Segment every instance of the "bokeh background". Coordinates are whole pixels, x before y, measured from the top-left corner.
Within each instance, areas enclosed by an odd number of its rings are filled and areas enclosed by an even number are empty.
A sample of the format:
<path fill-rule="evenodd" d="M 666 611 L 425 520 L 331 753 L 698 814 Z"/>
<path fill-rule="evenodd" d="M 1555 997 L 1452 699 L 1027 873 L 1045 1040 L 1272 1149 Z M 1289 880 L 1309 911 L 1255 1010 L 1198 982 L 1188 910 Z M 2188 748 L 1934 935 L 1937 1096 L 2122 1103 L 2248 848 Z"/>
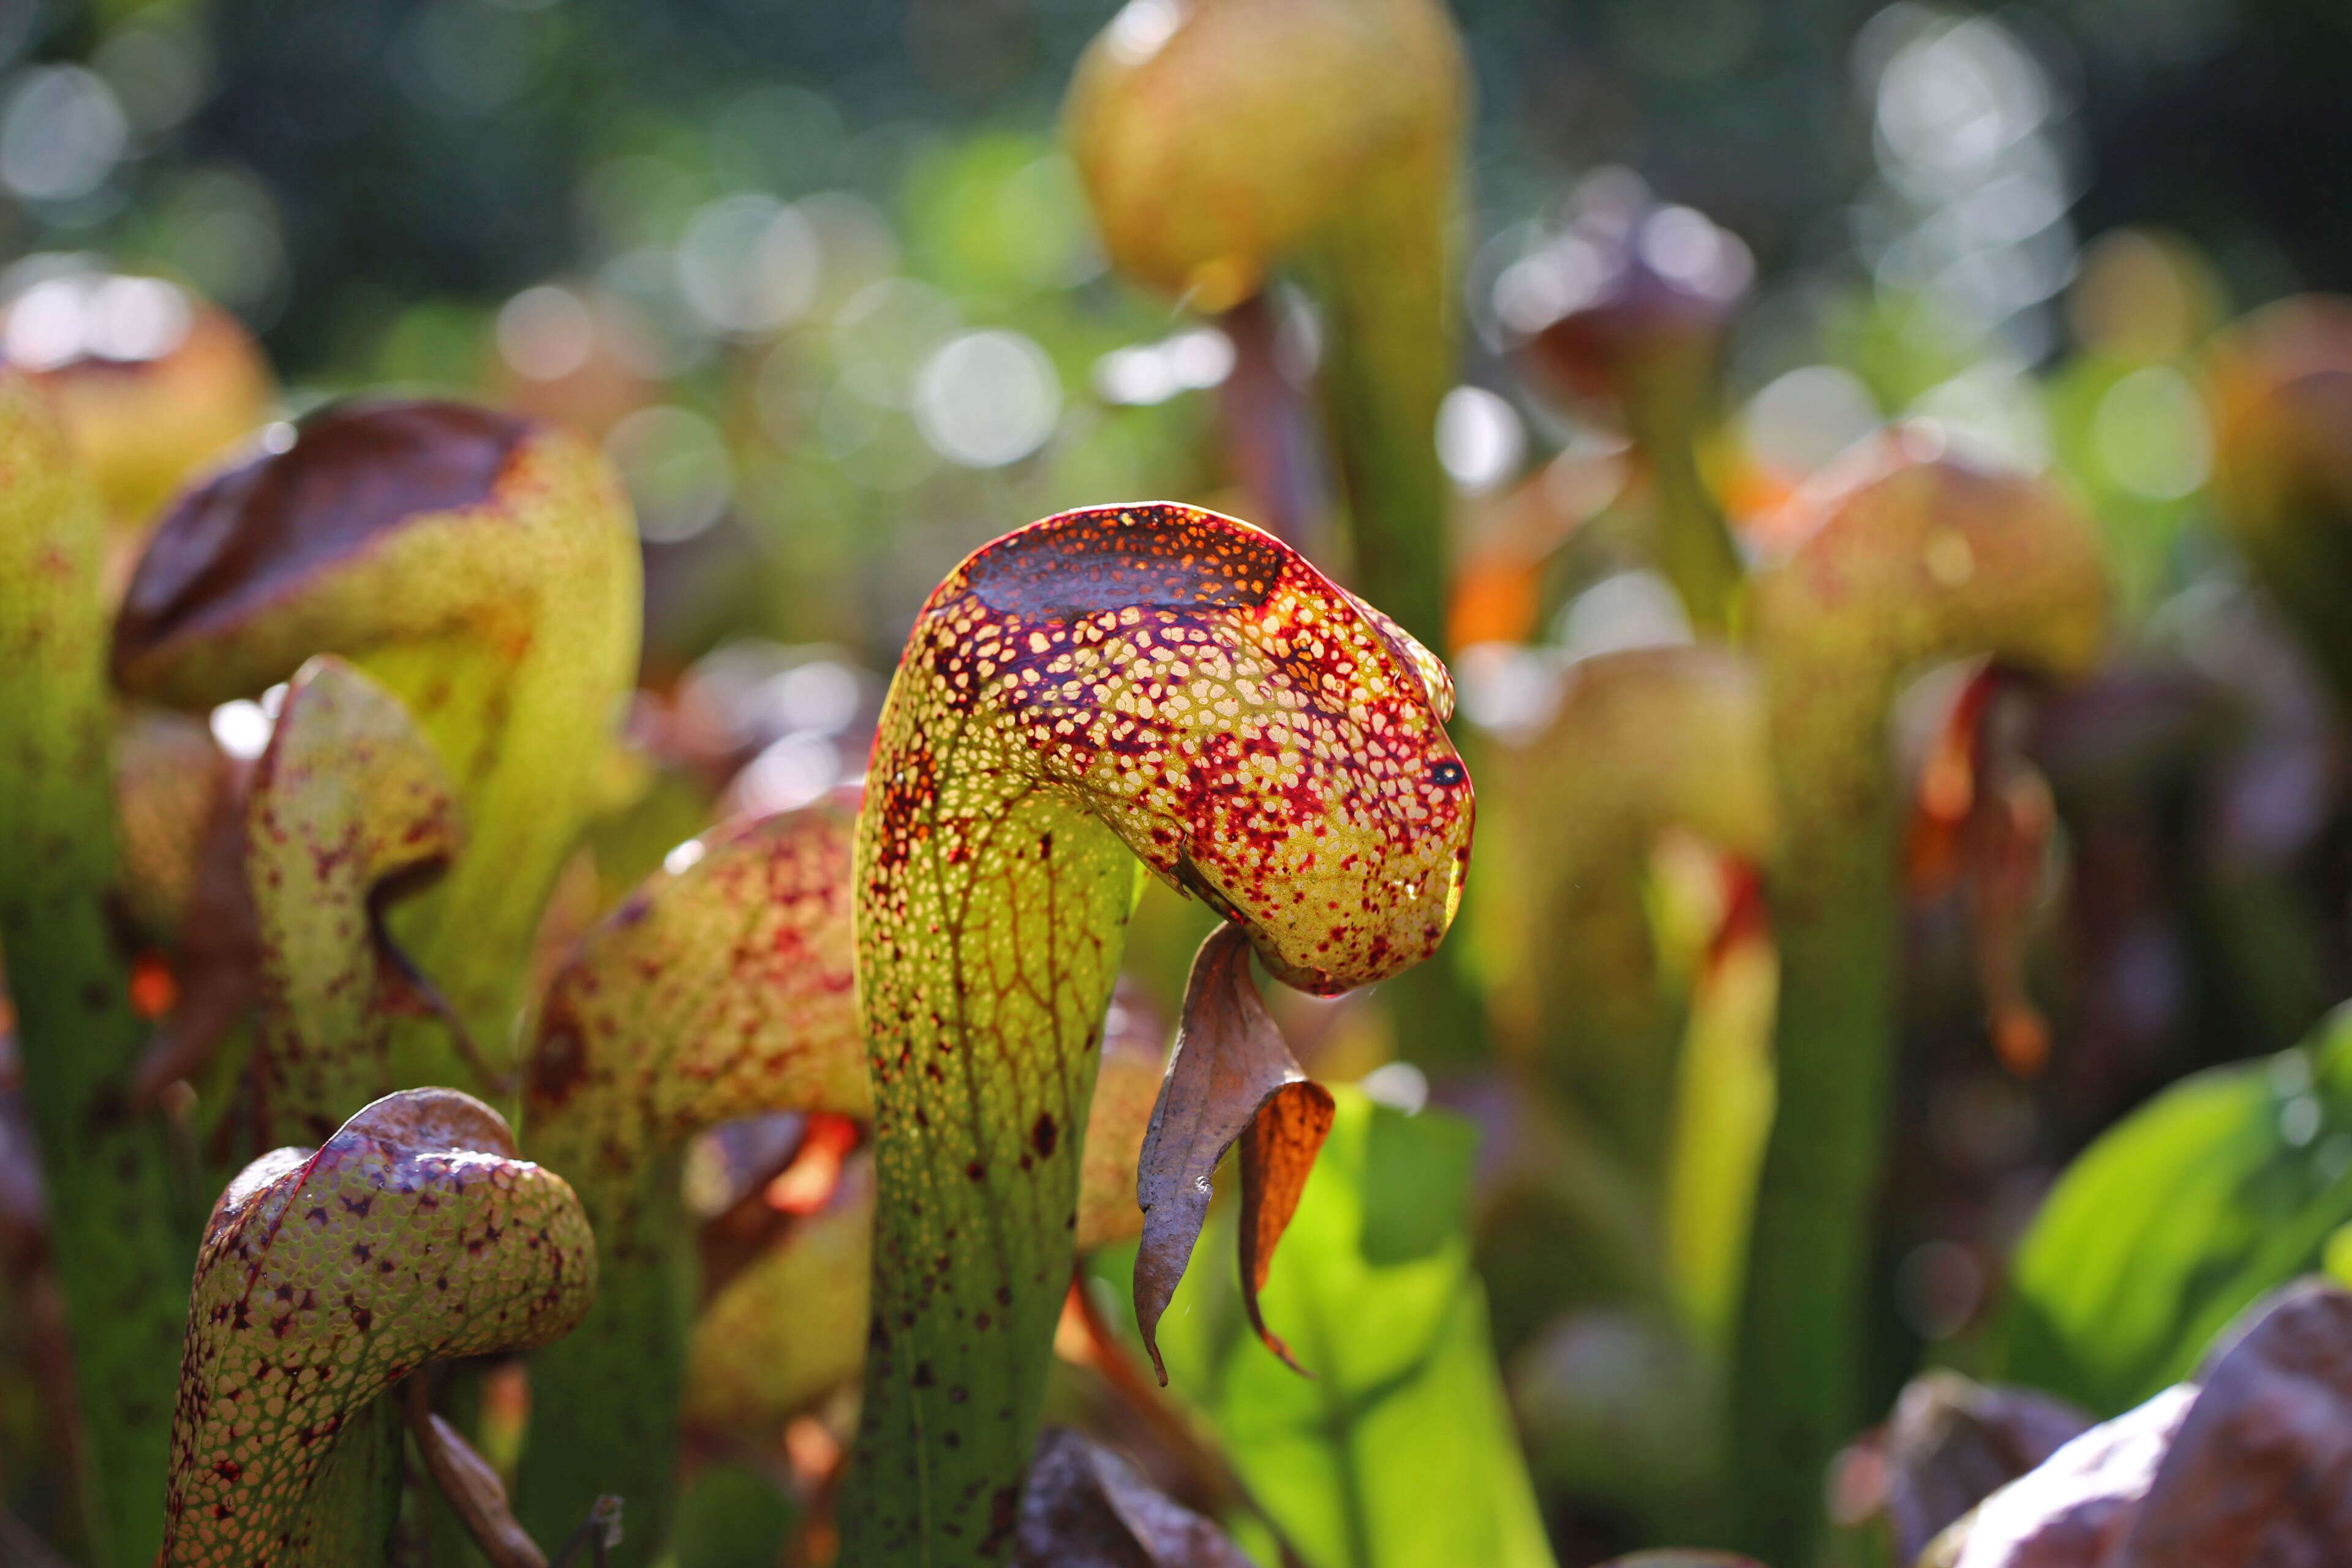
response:
<path fill-rule="evenodd" d="M 2009 1250 L 2064 1162 L 2119 1116 L 2189 1070 L 2293 1045 L 2352 986 L 2352 833 L 2342 737 L 2324 681 L 2211 524 L 2215 439 L 2196 353 L 2221 323 L 2283 295 L 2352 286 L 2352 11 L 2329 0 L 2070 0 L 1993 9 L 1836 0 L 1459 0 L 1476 87 L 1462 298 L 1466 353 L 1437 430 L 1461 558 L 1534 562 L 1533 612 L 1499 627 L 1456 605 L 1465 728 L 1505 742 L 1541 721 L 1566 660 L 1687 634 L 1671 592 L 1606 525 L 1628 482 L 1623 433 L 1530 393 L 1509 348 L 1557 308 L 1558 270 L 1520 266 L 1563 219 L 1655 197 L 1654 270 L 1748 276 L 1701 446 L 1713 491 L 1743 524 L 1885 422 L 1917 416 L 1985 464 L 2056 473 L 2096 509 L 2121 605 L 2114 652 L 2096 679 L 2038 708 L 2020 736 L 2056 799 L 2055 842 L 1991 933 L 1963 878 L 1914 857 L 1896 1132 L 1871 1300 L 1879 1321 L 1867 1406 L 1883 1411 L 1923 1355 L 1967 1367 L 2000 1301 Z M 916 605 L 981 541 L 1064 506 L 1162 494 L 1241 507 L 1217 442 L 1217 397 L 1237 358 L 1225 331 L 1108 272 L 1056 124 L 1074 60 L 1116 8 L 1099 0 L 939 0 L 860 5 L 599 0 L 0 0 L 0 285 L 7 357 L 36 367 L 92 355 L 133 360 L 186 328 L 187 299 L 108 280 L 119 272 L 173 278 L 237 316 L 268 354 L 285 417 L 362 388 L 475 396 L 575 425 L 602 442 L 626 479 L 646 542 L 647 662 L 631 736 L 667 768 L 597 847 L 609 895 L 720 809 L 792 807 L 859 774 L 883 685 Z M 1513 1227 L 1514 1121 L 1492 1085 L 1439 1055 L 1388 1082 L 1402 1101 L 1435 1093 L 1486 1128 L 1482 1245 L 1497 1352 L 1563 1561 L 1652 1538 L 1671 1494 L 1608 1472 L 1670 1463 L 1683 1430 L 1633 1413 L 1684 1373 L 1642 1322 L 1564 1313 L 1555 1276 L 1585 1259 L 1569 1224 Z M 1293 1008 L 1300 1054 L 1341 1079 L 1423 1054 L 1382 1021 Z M 1163 909 L 1138 930 L 1136 1006 L 1172 1015 L 1198 922 Z M 1932 778 L 1948 681 L 1898 723 L 1907 784 Z M 1884 1503 L 1863 1453 L 1830 1500 L 1846 1523 Z M 251 704 L 213 717 L 223 746 L 257 750 L 269 721 Z M 1283 294 L 1281 346 L 1312 360 L 1312 317 Z M 1987 947 L 2018 968 L 1988 1016 Z"/>
<path fill-rule="evenodd" d="M 656 632 L 676 657 L 746 621 L 786 640 L 835 639 L 887 657 L 909 600 L 981 535 L 1069 500 L 1182 489 L 1217 346 L 1106 276 L 1053 125 L 1072 61 L 1111 7 L 1066 0 L 808 6 L 698 0 L 653 5 L 578 0 L 347 0 L 333 5 L 8 0 L 0 18 L 0 253 L 17 258 L 10 294 L 91 254 L 180 276 L 253 326 L 299 400 L 363 384 L 494 389 L 602 426 L 663 547 L 714 531 L 761 565 L 723 606 L 699 599 Z M 2342 277 L 2352 245 L 2342 71 L 2352 56 L 2352 21 L 2322 0 L 2103 0 L 1989 11 L 1736 0 L 1542 5 L 1475 2 L 1455 7 L 1475 64 L 1474 320 L 1496 341 L 1486 292 L 1528 224 L 1595 169 L 1620 164 L 1725 225 L 1755 253 L 1761 284 L 1733 344 L 1728 384 L 1773 455 L 1801 462 L 1877 416 L 1924 407 L 1969 418 L 2008 444 L 2046 449 L 2055 433 L 2005 394 L 2068 345 L 2063 300 L 2091 240 L 2119 225 L 2163 225 L 2192 243 L 2219 298 L 2241 305 Z M 1466 374 L 1515 405 L 1461 405 L 1456 470 L 1483 484 L 1561 436 L 1539 424 L 1486 354 Z M 2158 418 L 2168 395 L 2147 381 L 2103 426 L 2119 448 L 2132 410 Z M 2178 492 L 2187 471 L 2137 479 Z"/>

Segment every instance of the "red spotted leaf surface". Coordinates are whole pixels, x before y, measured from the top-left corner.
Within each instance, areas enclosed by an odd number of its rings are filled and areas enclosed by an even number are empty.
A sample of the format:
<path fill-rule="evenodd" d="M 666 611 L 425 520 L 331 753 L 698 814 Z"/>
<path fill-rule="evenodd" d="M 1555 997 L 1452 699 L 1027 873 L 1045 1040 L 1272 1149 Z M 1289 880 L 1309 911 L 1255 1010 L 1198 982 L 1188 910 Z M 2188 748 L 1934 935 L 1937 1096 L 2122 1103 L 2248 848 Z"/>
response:
<path fill-rule="evenodd" d="M 436 1361 L 541 1346 L 571 1331 L 595 1291 L 596 1258 L 585 1218 L 567 1184 L 551 1171 L 518 1160 L 505 1122 L 481 1102 L 450 1089 L 411 1089 L 366 1106 L 318 1150 L 281 1149 L 252 1163 L 224 1193 L 208 1223 L 194 1281 L 168 1479 L 163 1568 L 232 1568 L 310 1557 L 325 1562 L 352 1527 L 345 1492 L 312 1496 L 348 1443 L 366 1442 L 376 1401 L 402 1378 Z"/>
<path fill-rule="evenodd" d="M 260 938 L 260 994 L 256 1023 L 255 1082 L 264 1141 L 321 1142 L 354 1111 L 391 1089 L 386 1057 L 393 1018 L 417 1009 L 441 1013 L 462 1041 L 463 1026 L 394 945 L 383 925 L 385 910 L 400 896 L 438 879 L 460 848 L 457 794 L 438 755 L 398 699 L 352 666 L 331 655 L 308 661 L 290 682 L 270 741 L 254 770 L 247 801 L 245 869 Z"/>

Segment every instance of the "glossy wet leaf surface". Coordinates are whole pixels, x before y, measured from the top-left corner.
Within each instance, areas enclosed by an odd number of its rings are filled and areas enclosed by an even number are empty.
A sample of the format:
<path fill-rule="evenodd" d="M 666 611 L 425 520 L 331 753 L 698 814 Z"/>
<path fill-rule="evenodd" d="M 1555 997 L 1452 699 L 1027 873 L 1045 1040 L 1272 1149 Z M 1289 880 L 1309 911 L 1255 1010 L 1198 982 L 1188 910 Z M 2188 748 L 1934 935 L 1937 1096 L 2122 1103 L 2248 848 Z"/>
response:
<path fill-rule="evenodd" d="M 2321 1266 L 2331 1235 L 2352 1219 L 2352 1016 L 2336 1016 L 2306 1046 L 2267 1058 L 2211 1070 L 2173 1086 L 2107 1131 L 2066 1170 L 2017 1248 L 2001 1375 L 2079 1402 L 2096 1413 L 2116 1412 L 2187 1376 L 2215 1335 L 2259 1296 Z"/>

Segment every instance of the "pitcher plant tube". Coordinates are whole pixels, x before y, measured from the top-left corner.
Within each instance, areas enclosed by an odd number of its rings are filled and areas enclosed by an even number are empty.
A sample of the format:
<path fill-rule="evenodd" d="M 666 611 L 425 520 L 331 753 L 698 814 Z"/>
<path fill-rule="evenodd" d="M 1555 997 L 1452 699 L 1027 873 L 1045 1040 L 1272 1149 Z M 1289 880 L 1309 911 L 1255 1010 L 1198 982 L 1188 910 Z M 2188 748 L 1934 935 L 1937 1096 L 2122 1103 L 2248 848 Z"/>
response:
<path fill-rule="evenodd" d="M 1286 266 L 1297 266 L 1321 310 L 1326 426 L 1346 494 L 1355 585 L 1433 647 L 1443 634 L 1450 489 L 1434 450 L 1437 411 L 1456 374 L 1455 274 L 1468 72 L 1451 17 L 1436 0 L 1132 0 L 1092 43 L 1073 78 L 1066 128 L 1111 261 L 1127 274 L 1213 315 L 1237 311 L 1236 338 L 1259 336 L 1265 312 L 1251 304 Z M 1289 511 L 1287 494 L 1261 498 Z"/>
<path fill-rule="evenodd" d="M 987 544 L 950 574 L 919 614 L 877 729 L 856 858 L 858 990 L 875 1101 L 877 1211 L 862 1423 L 843 1499 L 845 1563 L 982 1563 L 1010 1548 L 1024 1468 L 1035 1438 L 1050 1341 L 1069 1280 L 1085 1116 L 1121 942 L 1146 868 L 1224 913 L 1279 980 L 1324 994 L 1391 974 L 1433 952 L 1456 909 L 1473 821 L 1469 780 L 1443 728 L 1452 691 L 1434 658 L 1268 533 L 1217 514 L 1157 502 L 1064 512 Z"/>
<path fill-rule="evenodd" d="M 1901 954 L 1901 799 L 1889 757 L 1888 714 L 1905 682 L 1931 662 L 1987 656 L 2018 670 L 2061 677 L 2086 671 L 2105 637 L 2105 588 L 2099 539 L 2087 515 L 2050 480 L 1978 470 L 1944 456 L 1930 432 L 1909 426 L 1853 455 L 1794 500 L 1793 552 L 1752 578 L 1746 597 L 1783 823 L 1782 847 L 1765 880 L 1783 962 L 1774 1046 L 1780 1089 L 1757 1196 L 1732 1414 L 1734 1474 L 1741 1476 L 1748 1549 L 1770 1561 L 1801 1561 L 1830 1454 L 1859 1424 L 1856 1345 L 1891 1078 Z"/>
<path fill-rule="evenodd" d="M 530 1428 L 517 1487 L 526 1525 L 542 1540 L 561 1539 L 601 1494 L 620 1494 L 627 1509 L 622 1562 L 650 1562 L 664 1540 L 677 1453 L 678 1417 L 696 1292 L 693 1233 L 679 1190 L 688 1139 L 719 1121 L 782 1109 L 866 1116 L 869 1100 L 853 991 L 849 804 L 831 802 L 733 824 L 688 846 L 583 940 L 550 983 L 525 1069 L 526 1138 L 530 1153 L 574 1183 L 596 1236 L 605 1286 L 580 1331 L 533 1361 Z"/>
<path fill-rule="evenodd" d="M 131 693 L 193 710 L 257 694 L 319 652 L 341 655 L 398 697 L 433 743 L 457 789 L 471 847 L 437 886 L 399 908 L 388 922 L 394 940 L 446 994 L 468 1037 L 501 1069 L 510 1060 L 530 942 L 550 884 L 593 807 L 592 781 L 617 708 L 634 676 L 640 619 L 638 553 L 616 475 L 580 437 L 456 403 L 390 402 L 334 405 L 303 421 L 289 445 L 219 474 L 184 496 L 162 521 L 127 590 L 112 648 L 115 678 Z M 397 1023 L 388 1058 L 395 1082 L 467 1082 L 471 1069 L 439 1018 Z"/>
<path fill-rule="evenodd" d="M 83 1522 L 99 1561 L 117 1568 L 146 1568 L 162 1537 L 152 1482 L 164 1464 L 183 1289 L 192 1254 L 176 1216 L 163 1118 L 132 1110 L 127 1091 L 149 1030 L 133 1008 L 121 926 L 110 702 L 104 687 L 105 628 L 99 588 L 102 518 L 46 397 L 20 373 L 0 365 L 0 942 L 16 1013 L 23 1083 L 45 1174 L 52 1252 L 65 1300 L 82 1434 Z"/>
<path fill-rule="evenodd" d="M 393 1019 L 404 1013 L 432 1012 L 437 997 L 383 932 L 383 915 L 395 898 L 440 876 L 460 847 L 454 792 L 436 753 L 397 700 L 347 663 L 321 655 L 296 672 L 246 793 L 246 873 L 260 945 L 251 1078 L 259 1144 L 322 1144 L 353 1114 L 392 1089 L 385 1056 Z"/>
<path fill-rule="evenodd" d="M 2347 456 L 2347 432 L 2352 430 L 2352 300 L 2328 296 L 2305 296 L 2274 303 L 2232 327 L 2216 342 L 2208 359 L 2216 438 L 2215 500 L 2220 519 L 2263 587 L 2282 607 L 2329 683 L 2338 705 L 2352 705 L 2352 628 L 2343 612 L 2347 585 L 2352 585 L 2352 456 Z"/>
<path fill-rule="evenodd" d="M 282 1148 L 252 1163 L 224 1193 L 206 1228 L 189 1308 L 177 1413 L 173 1426 L 163 1568 L 366 1568 L 387 1563 L 404 1465 L 394 1386 L 437 1361 L 544 1345 L 576 1324 L 596 1288 L 597 1260 L 584 1215 L 566 1183 L 545 1168 L 518 1160 L 506 1124 L 486 1105 L 455 1090 L 407 1089 L 366 1106 L 319 1149 Z"/>

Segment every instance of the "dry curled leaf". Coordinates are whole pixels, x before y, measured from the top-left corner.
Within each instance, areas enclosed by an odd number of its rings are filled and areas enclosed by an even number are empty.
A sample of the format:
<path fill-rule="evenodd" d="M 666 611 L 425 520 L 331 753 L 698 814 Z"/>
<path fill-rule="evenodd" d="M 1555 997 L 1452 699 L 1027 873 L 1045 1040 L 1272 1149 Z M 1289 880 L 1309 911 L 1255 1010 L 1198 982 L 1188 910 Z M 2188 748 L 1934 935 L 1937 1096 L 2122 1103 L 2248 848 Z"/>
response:
<path fill-rule="evenodd" d="M 1258 994 L 1249 970 L 1249 942 L 1242 929 L 1229 921 L 1209 936 L 1194 958 L 1176 1045 L 1145 1138 L 1138 1169 L 1137 1199 L 1146 1217 L 1134 1271 L 1134 1301 L 1139 1328 L 1163 1386 L 1168 1378 L 1156 1342 L 1156 1327 L 1182 1277 L 1213 1197 L 1211 1178 L 1222 1156 L 1246 1130 L 1252 1135 L 1243 1161 L 1244 1222 L 1241 1228 L 1244 1279 L 1254 1323 L 1257 1321 L 1255 1292 L 1331 1121 L 1331 1098 L 1304 1076 Z M 1260 1325 L 1261 1337 L 1287 1363 L 1287 1349 Z"/>
<path fill-rule="evenodd" d="M 1285 1342 L 1265 1327 L 1258 1298 L 1265 1283 L 1274 1250 L 1295 1213 L 1309 1173 L 1335 1119 L 1335 1103 L 1328 1090 L 1310 1080 L 1285 1083 L 1264 1103 L 1251 1121 L 1241 1143 L 1242 1211 L 1240 1229 L 1243 1298 L 1251 1324 L 1266 1346 L 1286 1363 L 1304 1373 Z"/>
<path fill-rule="evenodd" d="M 491 1466 L 450 1423 L 431 1410 L 428 1380 L 421 1374 L 407 1379 L 404 1405 L 408 1429 L 439 1490 L 495 1568 L 547 1568 L 547 1557 L 512 1516 L 504 1485 Z"/>
<path fill-rule="evenodd" d="M 2005 1067 L 2021 1078 L 2036 1077 L 2047 1063 L 2049 1026 L 2027 991 L 2025 965 L 2033 914 L 2041 900 L 2055 809 L 2048 783 L 2024 752 L 2021 677 L 1996 662 L 1986 662 L 1964 679 L 1937 727 L 1920 763 L 1906 848 L 1906 869 L 1915 897 L 1936 896 L 1958 887 L 1963 895 L 1975 968 L 1995 1051 Z"/>
<path fill-rule="evenodd" d="M 1054 1426 L 1041 1436 L 1023 1499 L 1017 1538 L 1018 1562 L 1025 1568 L 1246 1568 L 1250 1563 L 1214 1523 L 1158 1492 L 1124 1458 L 1071 1430 Z"/>

